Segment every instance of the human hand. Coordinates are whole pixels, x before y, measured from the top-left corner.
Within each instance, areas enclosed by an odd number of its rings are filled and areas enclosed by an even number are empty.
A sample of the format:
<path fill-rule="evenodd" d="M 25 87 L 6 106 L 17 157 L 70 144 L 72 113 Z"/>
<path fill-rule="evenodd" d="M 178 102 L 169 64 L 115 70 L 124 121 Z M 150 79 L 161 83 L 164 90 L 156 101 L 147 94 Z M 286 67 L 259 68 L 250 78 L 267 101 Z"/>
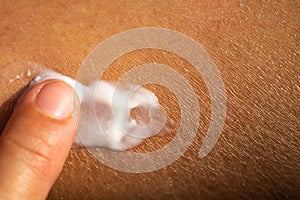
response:
<path fill-rule="evenodd" d="M 31 88 L 20 101 L 0 137 L 0 199 L 45 199 L 50 189 L 61 171 L 73 141 L 76 131 L 75 115 L 73 103 L 73 91 L 71 87 L 60 81 L 54 80 L 50 80 L 38 84 Z"/>

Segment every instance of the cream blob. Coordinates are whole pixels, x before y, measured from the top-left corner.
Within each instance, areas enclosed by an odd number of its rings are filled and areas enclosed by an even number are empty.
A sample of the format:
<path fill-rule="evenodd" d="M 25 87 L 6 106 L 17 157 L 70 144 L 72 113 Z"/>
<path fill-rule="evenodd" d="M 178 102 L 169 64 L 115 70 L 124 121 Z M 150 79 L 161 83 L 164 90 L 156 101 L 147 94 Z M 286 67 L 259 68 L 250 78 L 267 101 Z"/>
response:
<path fill-rule="evenodd" d="M 142 143 L 145 139 L 153 136 L 159 133 L 164 128 L 166 121 L 166 113 L 159 103 L 157 98 L 154 93 L 144 88 L 137 85 L 119 83 L 115 83 L 103 80 L 90 82 L 90 84 L 85 85 L 71 78 L 50 70 L 43 72 L 32 81 L 30 85 L 31 86 L 43 81 L 51 79 L 58 79 L 63 81 L 73 87 L 78 97 L 80 104 L 80 119 L 78 125 L 78 132 L 74 141 L 74 146 L 97 147 L 105 147 L 114 150 L 128 150 Z M 143 110 L 148 116 L 150 122 L 146 123 L 142 120 L 138 118 L 132 118 L 131 111 L 137 108 Z"/>

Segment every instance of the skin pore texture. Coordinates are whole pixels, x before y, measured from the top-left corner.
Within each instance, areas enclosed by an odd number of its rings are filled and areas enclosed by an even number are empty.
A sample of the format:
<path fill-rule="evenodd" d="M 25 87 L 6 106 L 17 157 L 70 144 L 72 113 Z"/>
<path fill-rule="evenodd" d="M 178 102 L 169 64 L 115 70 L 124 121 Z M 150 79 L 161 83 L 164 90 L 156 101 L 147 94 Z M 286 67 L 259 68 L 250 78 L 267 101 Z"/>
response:
<path fill-rule="evenodd" d="M 21 71 L 28 73 L 19 64 L 5 69 L 7 64 L 19 61 L 31 61 L 48 67 L 62 74 L 74 78 L 87 55 L 101 42 L 113 35 L 131 29 L 141 27 L 164 27 L 182 32 L 201 44 L 211 56 L 218 67 L 225 85 L 227 98 L 227 112 L 225 124 L 220 139 L 210 154 L 199 160 L 198 153 L 210 121 L 210 96 L 204 83 L 191 64 L 179 56 L 159 50 L 147 49 L 131 52 L 117 59 L 105 72 L 102 78 L 109 81 L 117 80 L 128 70 L 145 63 L 161 63 L 170 66 L 185 76 L 197 94 L 201 117 L 197 134 L 188 150 L 177 160 L 167 167 L 153 172 L 136 174 L 121 172 L 110 168 L 98 161 L 84 148 L 73 148 L 69 154 L 63 169 L 49 194 L 47 199 L 196 199 L 285 198 L 294 198 L 299 197 L 299 105 L 299 12 L 299 1 L 227 1 L 203 1 L 103 1 L 99 3 L 82 1 L 45 1 L 41 3 L 33 1 L 0 1 L 0 49 L 1 77 L 7 83 Z M 174 95 L 166 88 L 156 85 L 149 85 L 145 87 L 155 93 L 162 106 L 166 108 L 168 117 L 175 121 L 169 134 L 151 138 L 129 152 L 149 152 L 157 150 L 169 143 L 180 125 L 180 108 Z M 1 91 L 1 110 L 0 115 L 2 128 L 17 98 L 23 90 L 25 83 L 16 81 L 4 92 Z"/>

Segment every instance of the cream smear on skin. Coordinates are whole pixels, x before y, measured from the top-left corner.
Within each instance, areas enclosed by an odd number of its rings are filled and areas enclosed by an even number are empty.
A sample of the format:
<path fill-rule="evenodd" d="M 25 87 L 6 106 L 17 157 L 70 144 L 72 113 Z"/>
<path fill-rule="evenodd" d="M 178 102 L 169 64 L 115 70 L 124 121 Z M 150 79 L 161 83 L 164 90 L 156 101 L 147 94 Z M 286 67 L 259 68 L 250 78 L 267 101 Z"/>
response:
<path fill-rule="evenodd" d="M 140 86 L 129 84 L 120 84 L 102 80 L 90 82 L 87 86 L 71 78 L 50 70 L 47 70 L 42 72 L 31 81 L 30 86 L 32 86 L 43 81 L 53 79 L 61 80 L 73 87 L 79 100 L 80 106 L 80 119 L 78 125 L 78 132 L 74 141 L 74 146 L 97 147 L 103 147 L 115 150 L 128 150 L 142 143 L 144 140 L 157 134 L 163 129 L 166 121 L 166 114 L 160 105 L 157 98 L 154 93 Z M 150 122 L 147 124 L 140 124 L 138 120 L 131 118 L 130 111 L 135 108 L 140 108 L 149 114 Z"/>

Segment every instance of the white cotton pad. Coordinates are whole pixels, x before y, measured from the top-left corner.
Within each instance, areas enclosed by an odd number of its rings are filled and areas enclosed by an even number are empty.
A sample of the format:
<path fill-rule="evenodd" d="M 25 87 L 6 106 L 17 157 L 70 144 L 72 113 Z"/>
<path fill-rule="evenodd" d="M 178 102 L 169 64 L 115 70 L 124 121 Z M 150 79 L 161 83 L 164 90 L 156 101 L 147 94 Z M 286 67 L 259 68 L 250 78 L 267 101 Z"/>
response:
<path fill-rule="evenodd" d="M 49 70 L 42 73 L 31 82 L 31 86 L 45 80 L 54 79 L 58 79 L 63 81 L 73 87 L 79 99 L 80 105 L 80 117 L 77 134 L 74 141 L 74 146 L 97 147 L 104 147 L 116 150 L 126 150 L 134 147 L 142 143 L 145 139 L 155 135 L 164 127 L 166 120 L 166 114 L 164 110 L 160 105 L 157 98 L 154 93 L 142 87 L 136 85 L 128 84 L 115 83 L 102 80 L 98 81 L 93 81 L 89 84 L 85 85 L 71 78 Z M 150 121 L 147 125 L 141 125 L 144 123 L 139 123 L 139 120 L 131 117 L 131 110 L 137 108 L 144 110 L 149 115 Z"/>

